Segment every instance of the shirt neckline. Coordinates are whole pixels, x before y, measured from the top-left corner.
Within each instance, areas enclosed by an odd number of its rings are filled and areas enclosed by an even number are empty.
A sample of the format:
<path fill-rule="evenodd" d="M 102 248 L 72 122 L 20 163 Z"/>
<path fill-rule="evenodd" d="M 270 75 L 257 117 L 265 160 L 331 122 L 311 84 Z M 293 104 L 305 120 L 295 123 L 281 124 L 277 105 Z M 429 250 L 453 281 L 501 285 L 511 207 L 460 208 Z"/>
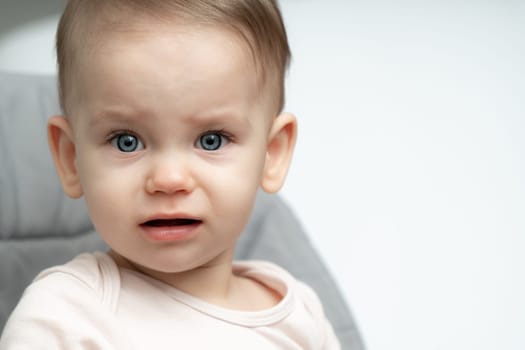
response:
<path fill-rule="evenodd" d="M 123 273 L 129 273 L 137 276 L 151 284 L 176 301 L 181 303 L 199 312 L 219 320 L 233 324 L 248 327 L 259 327 L 268 326 L 279 322 L 285 318 L 292 312 L 293 306 L 293 290 L 292 278 L 283 270 L 272 263 L 260 261 L 234 261 L 233 266 L 234 272 L 239 275 L 251 278 L 275 290 L 282 295 L 282 299 L 274 306 L 267 309 L 256 311 L 243 311 L 222 307 L 193 296 L 141 272 L 117 266 L 115 262 L 108 256 L 109 260 Z"/>

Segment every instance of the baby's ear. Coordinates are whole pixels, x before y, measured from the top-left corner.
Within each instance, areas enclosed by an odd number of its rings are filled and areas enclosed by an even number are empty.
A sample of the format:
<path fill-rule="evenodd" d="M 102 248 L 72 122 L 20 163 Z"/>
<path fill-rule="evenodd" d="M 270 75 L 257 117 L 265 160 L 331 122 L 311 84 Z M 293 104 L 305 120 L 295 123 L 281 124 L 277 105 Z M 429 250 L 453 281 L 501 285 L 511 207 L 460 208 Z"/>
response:
<path fill-rule="evenodd" d="M 67 195 L 73 198 L 77 198 L 81 197 L 83 193 L 76 165 L 76 150 L 74 142 L 72 130 L 70 124 L 66 118 L 62 116 L 53 116 L 48 121 L 48 141 L 53 160 L 64 191 Z"/>
<path fill-rule="evenodd" d="M 283 185 L 290 165 L 297 136 L 297 122 L 294 115 L 287 113 L 283 113 L 274 119 L 270 132 L 264 169 L 264 171 L 261 182 L 261 186 L 263 190 L 269 193 L 277 192 Z"/>

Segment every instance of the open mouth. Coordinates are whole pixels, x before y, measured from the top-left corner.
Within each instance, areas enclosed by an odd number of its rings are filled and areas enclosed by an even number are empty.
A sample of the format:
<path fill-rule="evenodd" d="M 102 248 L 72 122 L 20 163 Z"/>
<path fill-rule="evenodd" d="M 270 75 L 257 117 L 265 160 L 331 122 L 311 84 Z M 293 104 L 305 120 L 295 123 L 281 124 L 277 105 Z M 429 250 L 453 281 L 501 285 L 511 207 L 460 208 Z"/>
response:
<path fill-rule="evenodd" d="M 148 221 L 143 224 L 144 226 L 155 227 L 163 227 L 184 226 L 198 224 L 201 222 L 200 220 L 183 218 L 177 218 L 175 219 L 160 219 L 152 220 Z"/>
<path fill-rule="evenodd" d="M 184 217 L 179 218 L 153 219 L 146 221 L 140 225 L 143 233 L 148 239 L 154 242 L 172 242 L 189 240 L 197 235 L 201 230 L 199 229 L 203 221 L 202 220 Z"/>

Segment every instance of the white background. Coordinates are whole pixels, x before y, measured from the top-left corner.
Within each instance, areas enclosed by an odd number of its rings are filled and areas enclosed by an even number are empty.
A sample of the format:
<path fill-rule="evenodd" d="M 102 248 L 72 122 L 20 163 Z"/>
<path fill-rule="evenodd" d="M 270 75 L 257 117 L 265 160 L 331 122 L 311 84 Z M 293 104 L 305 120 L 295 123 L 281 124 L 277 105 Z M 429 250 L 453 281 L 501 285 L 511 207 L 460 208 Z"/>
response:
<path fill-rule="evenodd" d="M 300 136 L 293 165 L 283 195 L 293 207 L 337 279 L 351 306 L 369 350 L 460 350 L 525 349 L 525 61 L 525 3 L 518 1 L 392 1 L 382 0 L 330 1 L 284 0 L 282 6 L 294 55 L 288 82 L 287 110 L 296 113 L 300 122 Z M 53 38 L 57 17 L 52 17 L 27 25 L 19 30 L 0 34 L 0 69 L 54 73 Z M 1 8 L 0 19 L 9 13 Z"/>

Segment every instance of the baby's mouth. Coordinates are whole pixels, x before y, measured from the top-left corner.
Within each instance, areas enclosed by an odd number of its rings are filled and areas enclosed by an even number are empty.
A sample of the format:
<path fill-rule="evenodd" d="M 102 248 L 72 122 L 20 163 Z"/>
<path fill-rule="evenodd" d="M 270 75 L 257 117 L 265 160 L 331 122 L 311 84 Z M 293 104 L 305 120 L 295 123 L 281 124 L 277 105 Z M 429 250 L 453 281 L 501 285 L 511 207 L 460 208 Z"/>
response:
<path fill-rule="evenodd" d="M 173 242 L 189 240 L 200 232 L 200 227 L 203 221 L 199 219 L 183 216 L 178 217 L 166 218 L 152 218 L 144 222 L 140 225 L 143 233 L 149 240 L 159 243 L 166 242 Z"/>
<path fill-rule="evenodd" d="M 145 222 L 142 224 L 143 226 L 154 227 L 166 227 L 181 226 L 185 226 L 197 224 L 201 223 L 201 220 L 185 218 L 176 218 L 172 219 L 158 219 L 152 220 Z"/>

